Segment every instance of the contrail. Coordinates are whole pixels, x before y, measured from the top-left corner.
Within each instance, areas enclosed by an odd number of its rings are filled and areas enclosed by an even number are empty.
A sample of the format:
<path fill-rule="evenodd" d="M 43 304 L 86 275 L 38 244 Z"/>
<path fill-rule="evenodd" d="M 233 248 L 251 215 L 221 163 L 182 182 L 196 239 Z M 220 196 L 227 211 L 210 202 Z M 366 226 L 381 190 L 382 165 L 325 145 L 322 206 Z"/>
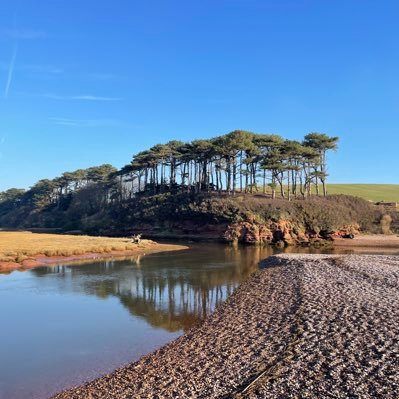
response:
<path fill-rule="evenodd" d="M 18 42 L 16 42 L 14 48 L 10 64 L 9 66 L 7 80 L 4 93 L 4 98 L 7 98 L 8 96 L 10 87 L 12 80 L 14 68 L 16 58 L 18 49 Z"/>

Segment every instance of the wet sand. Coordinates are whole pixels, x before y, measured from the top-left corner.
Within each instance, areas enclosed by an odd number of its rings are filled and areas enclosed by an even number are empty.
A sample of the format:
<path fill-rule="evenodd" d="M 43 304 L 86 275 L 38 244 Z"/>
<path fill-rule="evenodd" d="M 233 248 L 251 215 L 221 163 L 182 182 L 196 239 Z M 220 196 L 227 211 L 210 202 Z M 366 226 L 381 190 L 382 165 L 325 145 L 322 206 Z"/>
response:
<path fill-rule="evenodd" d="M 138 361 L 82 386 L 61 393 L 53 397 L 58 399 L 91 398 L 263 398 L 397 398 L 399 394 L 399 257 L 358 255 L 335 256 L 319 255 L 281 255 L 268 258 L 263 264 L 264 268 L 254 274 L 222 305 L 200 325 L 181 337 L 151 354 L 144 356 Z"/>

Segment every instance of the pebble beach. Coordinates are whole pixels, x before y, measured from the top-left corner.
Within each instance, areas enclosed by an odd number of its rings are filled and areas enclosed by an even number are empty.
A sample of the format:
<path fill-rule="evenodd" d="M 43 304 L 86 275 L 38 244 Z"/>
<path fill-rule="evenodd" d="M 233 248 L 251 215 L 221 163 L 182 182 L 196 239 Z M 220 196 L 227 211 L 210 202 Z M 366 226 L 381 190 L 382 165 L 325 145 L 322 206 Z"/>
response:
<path fill-rule="evenodd" d="M 399 398 L 399 257 L 375 255 L 280 255 L 267 258 L 260 269 L 236 290 L 232 296 L 201 324 L 179 338 L 156 351 L 103 377 L 55 395 L 53 399 L 159 398 Z"/>

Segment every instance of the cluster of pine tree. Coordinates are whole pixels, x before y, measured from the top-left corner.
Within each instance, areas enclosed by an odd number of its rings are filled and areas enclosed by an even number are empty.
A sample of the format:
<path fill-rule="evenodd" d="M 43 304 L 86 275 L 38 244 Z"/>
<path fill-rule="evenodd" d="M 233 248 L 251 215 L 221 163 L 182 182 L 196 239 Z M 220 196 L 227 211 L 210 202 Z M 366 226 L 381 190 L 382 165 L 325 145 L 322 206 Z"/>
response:
<path fill-rule="evenodd" d="M 75 192 L 80 194 L 82 199 L 94 202 L 96 211 L 107 204 L 131 199 L 139 193 L 156 194 L 162 192 L 218 192 L 233 195 L 237 192 L 251 193 L 256 192 L 266 192 L 266 188 L 270 187 L 271 197 L 275 199 L 277 190 L 281 197 L 289 200 L 294 197 L 306 198 L 311 195 L 313 186 L 317 196 L 321 192 L 326 195 L 326 181 L 327 175 L 326 152 L 337 148 L 338 138 L 318 133 L 310 133 L 305 136 L 302 142 L 285 139 L 278 135 L 258 134 L 246 131 L 238 130 L 207 140 L 195 140 L 189 143 L 171 141 L 166 144 L 159 144 L 134 156 L 131 163 L 118 170 L 109 164 L 64 173 L 59 178 L 41 180 L 28 190 L 13 188 L 0 193 L 0 215 L 22 206 L 35 209 L 51 206 L 60 209 L 67 209 Z"/>
<path fill-rule="evenodd" d="M 198 192 L 205 191 L 215 191 L 234 194 L 238 191 L 248 193 L 261 191 L 266 192 L 266 186 L 270 187 L 274 199 L 278 187 L 282 198 L 303 197 L 310 196 L 313 185 L 318 196 L 320 186 L 325 196 L 327 175 L 326 152 L 337 148 L 338 138 L 316 133 L 307 134 L 302 142 L 285 139 L 277 135 L 258 134 L 241 130 L 237 130 L 228 134 L 207 140 L 195 140 L 189 143 L 171 141 L 166 144 L 159 144 L 134 156 L 133 161 L 119 172 L 123 182 L 132 182 L 131 188 L 126 190 L 129 196 L 137 191 L 150 191 L 154 193 L 179 189 Z"/>
<path fill-rule="evenodd" d="M 79 169 L 73 172 L 65 172 L 61 176 L 54 179 L 44 179 L 40 180 L 28 190 L 13 188 L 0 193 L 0 216 L 18 208 L 39 209 L 52 206 L 64 210 L 68 207 L 74 194 L 84 192 L 89 192 L 93 195 L 86 197 L 91 200 L 95 194 L 97 205 L 101 204 L 105 205 L 109 202 L 110 194 L 113 190 L 116 173 L 118 172 L 116 168 L 109 164 L 105 164 L 100 166 L 83 169 Z"/>

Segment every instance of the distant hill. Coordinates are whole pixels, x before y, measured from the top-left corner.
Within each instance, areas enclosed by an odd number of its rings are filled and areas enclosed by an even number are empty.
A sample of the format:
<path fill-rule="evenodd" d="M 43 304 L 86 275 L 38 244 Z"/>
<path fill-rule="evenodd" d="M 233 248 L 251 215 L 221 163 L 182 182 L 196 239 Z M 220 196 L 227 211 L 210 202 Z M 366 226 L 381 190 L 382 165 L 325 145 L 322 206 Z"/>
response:
<path fill-rule="evenodd" d="M 329 194 L 342 194 L 356 196 L 375 202 L 383 201 L 388 202 L 395 202 L 399 203 L 399 184 L 329 184 L 327 189 Z"/>

